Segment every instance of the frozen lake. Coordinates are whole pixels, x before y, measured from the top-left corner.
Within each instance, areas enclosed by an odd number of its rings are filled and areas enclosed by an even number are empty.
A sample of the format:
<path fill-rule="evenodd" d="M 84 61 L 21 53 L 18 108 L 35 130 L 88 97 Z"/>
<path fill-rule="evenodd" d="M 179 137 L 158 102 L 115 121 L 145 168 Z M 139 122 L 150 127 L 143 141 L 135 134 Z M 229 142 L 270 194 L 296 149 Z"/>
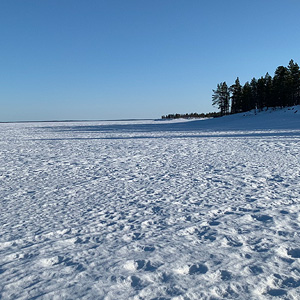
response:
<path fill-rule="evenodd" d="M 144 121 L 0 124 L 0 299 L 144 299 L 159 300 L 174 299 L 181 300 L 196 299 L 300 299 L 300 124 L 300 114 L 294 110 L 243 116 L 237 115 L 215 120 L 184 121 Z"/>

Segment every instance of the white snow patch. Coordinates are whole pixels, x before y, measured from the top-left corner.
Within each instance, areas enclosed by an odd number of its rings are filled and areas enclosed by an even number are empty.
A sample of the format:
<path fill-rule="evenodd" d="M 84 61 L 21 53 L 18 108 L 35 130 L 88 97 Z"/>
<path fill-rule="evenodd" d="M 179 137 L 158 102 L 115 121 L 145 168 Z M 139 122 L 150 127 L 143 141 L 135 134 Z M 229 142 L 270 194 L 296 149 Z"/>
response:
<path fill-rule="evenodd" d="M 300 299 L 300 293 L 300 201 L 300 106 L 291 108 L 253 112 L 206 120 L 144 121 L 0 124 L 0 299 L 7 299 L 239 299 Z"/>

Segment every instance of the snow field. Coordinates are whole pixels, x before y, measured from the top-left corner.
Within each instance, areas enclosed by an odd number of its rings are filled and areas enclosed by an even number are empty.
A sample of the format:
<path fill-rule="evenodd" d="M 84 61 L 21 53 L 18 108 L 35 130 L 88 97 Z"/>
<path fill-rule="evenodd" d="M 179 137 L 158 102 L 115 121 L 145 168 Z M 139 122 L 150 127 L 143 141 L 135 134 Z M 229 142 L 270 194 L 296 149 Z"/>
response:
<path fill-rule="evenodd" d="M 207 121 L 186 122 L 155 122 L 151 121 L 129 122 L 0 124 L 0 229 L 0 299 L 178 299 L 300 299 L 300 242 L 299 233 L 300 157 L 300 129 L 293 125 L 290 129 L 252 130 L 246 128 L 236 131 L 231 128 L 220 130 L 194 130 L 198 123 L 205 127 Z"/>

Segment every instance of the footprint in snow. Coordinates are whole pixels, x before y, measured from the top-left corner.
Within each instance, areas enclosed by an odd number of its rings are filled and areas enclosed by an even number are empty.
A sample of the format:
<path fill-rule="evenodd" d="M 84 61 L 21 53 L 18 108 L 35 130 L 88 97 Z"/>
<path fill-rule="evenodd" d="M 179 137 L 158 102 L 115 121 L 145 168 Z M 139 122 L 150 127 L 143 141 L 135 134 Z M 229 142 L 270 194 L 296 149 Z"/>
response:
<path fill-rule="evenodd" d="M 287 237 L 289 236 L 292 236 L 292 233 L 286 231 L 282 231 L 280 230 L 276 233 L 280 236 Z"/>
<path fill-rule="evenodd" d="M 259 266 L 253 265 L 255 266 L 250 266 L 249 268 L 252 274 L 255 275 L 255 276 L 263 273 L 263 269 Z"/>
<path fill-rule="evenodd" d="M 141 240 L 144 236 L 144 234 L 137 232 L 133 233 L 133 234 L 131 238 L 132 238 L 132 241 L 136 241 Z"/>
<path fill-rule="evenodd" d="M 155 247 L 153 246 L 146 246 L 142 249 L 146 252 L 151 252 L 155 251 Z"/>
<path fill-rule="evenodd" d="M 268 252 L 270 250 L 270 246 L 269 245 L 265 243 L 260 243 L 262 244 L 258 244 L 252 247 L 252 250 L 259 253 Z"/>
<path fill-rule="evenodd" d="M 265 222 L 269 222 L 273 221 L 273 217 L 272 217 L 268 215 L 252 215 L 252 217 L 258 221 L 265 223 Z"/>
<path fill-rule="evenodd" d="M 187 216 L 185 217 L 186 221 L 191 221 L 192 219 L 192 217 L 191 216 Z"/>
<path fill-rule="evenodd" d="M 270 289 L 267 293 L 272 296 L 274 297 L 278 297 L 283 296 L 287 294 L 287 291 L 283 289 Z"/>
<path fill-rule="evenodd" d="M 231 246 L 232 247 L 240 247 L 244 244 L 241 242 L 240 242 L 237 240 L 231 237 L 227 236 L 226 237 L 227 241 L 227 245 Z"/>
<path fill-rule="evenodd" d="M 213 226 L 217 226 L 221 223 L 218 221 L 214 220 L 208 223 L 210 224 L 208 225 Z"/>
<path fill-rule="evenodd" d="M 154 206 L 153 208 L 152 206 L 152 212 L 157 215 L 163 215 L 163 209 L 162 208 L 158 206 Z"/>
<path fill-rule="evenodd" d="M 64 264 L 62 265 L 69 266 L 75 268 L 75 270 L 80 271 L 84 271 L 85 269 L 82 264 L 75 262 L 70 258 L 66 257 L 63 257 L 59 256 L 59 263 Z"/>
<path fill-rule="evenodd" d="M 199 263 L 201 264 L 192 264 L 194 265 L 190 266 L 189 271 L 189 275 L 199 274 L 203 274 L 207 273 L 208 269 L 206 265 Z"/>
<path fill-rule="evenodd" d="M 137 260 L 136 262 L 137 266 L 136 268 L 137 270 L 144 269 L 142 270 L 150 272 L 154 272 L 156 271 L 158 267 L 154 265 L 149 261 L 141 260 Z"/>
<path fill-rule="evenodd" d="M 74 243 L 75 244 L 85 244 L 89 243 L 90 239 L 90 237 L 86 237 L 82 238 L 81 237 L 77 237 L 77 238 Z"/>
<path fill-rule="evenodd" d="M 295 262 L 295 260 L 291 258 L 283 257 L 279 257 L 281 260 L 289 264 L 291 264 Z"/>
<path fill-rule="evenodd" d="M 177 297 L 176 298 L 181 295 L 182 295 L 182 291 L 178 288 L 175 286 L 170 286 L 166 288 L 165 292 L 170 296 L 173 298 L 159 298 L 157 299 L 169 300 L 174 299 L 173 297 Z"/>
<path fill-rule="evenodd" d="M 4 273 L 6 270 L 1 268 L 0 269 L 0 274 Z"/>
<path fill-rule="evenodd" d="M 142 282 L 140 278 L 134 275 L 133 276 L 132 275 L 130 279 L 131 281 L 131 287 L 134 287 L 132 288 L 139 290 L 137 289 L 142 289 L 143 287 Z"/>
<path fill-rule="evenodd" d="M 288 250 L 287 254 L 288 252 L 288 256 L 289 255 L 294 258 L 300 258 L 300 248 L 296 248 Z"/>
<path fill-rule="evenodd" d="M 211 241 L 211 242 L 216 240 L 217 232 L 216 230 L 212 230 L 209 226 L 205 226 L 200 229 L 202 230 L 198 230 L 198 229 L 195 231 L 199 239 L 202 239 Z"/>
<path fill-rule="evenodd" d="M 296 288 L 300 287 L 300 279 L 296 280 L 296 279 L 292 277 L 289 277 L 285 279 L 282 282 L 282 287 L 289 288 Z"/>
<path fill-rule="evenodd" d="M 230 272 L 225 270 L 221 270 L 221 278 L 223 281 L 227 281 L 232 279 L 232 276 Z"/>

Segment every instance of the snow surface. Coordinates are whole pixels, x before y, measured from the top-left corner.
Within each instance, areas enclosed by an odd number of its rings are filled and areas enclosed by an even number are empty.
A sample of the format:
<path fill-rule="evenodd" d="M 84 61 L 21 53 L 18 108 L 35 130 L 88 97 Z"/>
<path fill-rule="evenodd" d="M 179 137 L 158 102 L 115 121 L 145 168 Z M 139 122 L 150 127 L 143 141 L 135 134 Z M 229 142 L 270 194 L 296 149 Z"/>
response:
<path fill-rule="evenodd" d="M 299 235 L 300 171 L 300 106 L 289 109 L 241 114 L 215 119 L 191 121 L 145 121 L 0 124 L 0 299 L 7 299 L 207 299 L 300 299 L 300 239 Z"/>

